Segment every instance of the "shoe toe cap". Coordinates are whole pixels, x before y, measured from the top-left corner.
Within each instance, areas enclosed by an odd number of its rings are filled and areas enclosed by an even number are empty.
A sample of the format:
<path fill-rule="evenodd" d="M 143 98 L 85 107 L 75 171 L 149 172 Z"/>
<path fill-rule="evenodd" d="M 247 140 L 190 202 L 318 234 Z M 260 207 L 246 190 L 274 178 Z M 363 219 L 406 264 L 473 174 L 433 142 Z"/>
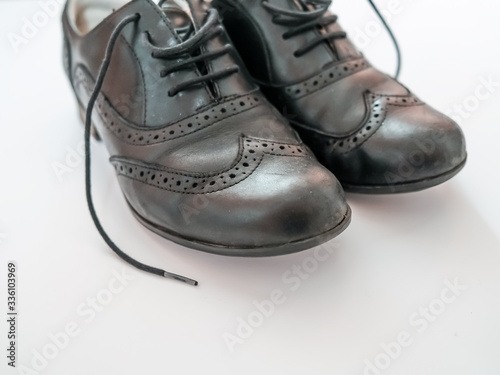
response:
<path fill-rule="evenodd" d="M 322 243 L 334 237 L 346 227 L 350 219 L 350 210 L 345 200 L 343 190 L 337 179 L 312 156 L 290 157 L 266 155 L 253 173 L 235 185 L 207 194 L 181 194 L 167 191 L 126 179 L 121 180 L 122 187 L 134 211 L 161 230 L 156 231 L 175 241 L 181 237 L 185 241 L 176 241 L 191 247 L 227 255 L 258 256 L 278 255 L 302 250 Z"/>
<path fill-rule="evenodd" d="M 365 141 L 362 145 L 351 152 L 340 157 L 343 165 L 352 167 L 339 172 L 339 179 L 355 185 L 388 185 L 416 183 L 431 179 L 438 179 L 442 176 L 449 174 L 462 166 L 466 158 L 466 152 L 464 135 L 459 126 L 450 119 L 427 105 L 420 105 L 411 107 L 391 108 L 378 130 Z"/>
<path fill-rule="evenodd" d="M 215 194 L 213 198 L 213 208 L 217 208 L 216 214 L 218 236 L 227 246 L 254 248 L 256 256 L 262 248 L 262 256 L 269 248 L 273 252 L 290 252 L 302 247 L 299 242 L 310 242 L 310 247 L 325 241 L 337 234 L 335 229 L 348 221 L 349 211 L 341 185 L 331 173 L 311 158 L 289 158 L 285 161 L 282 157 L 269 156 L 264 159 L 255 173 L 243 182 L 232 188 Z M 207 211 L 199 217 L 200 223 L 209 222 L 212 212 Z"/>

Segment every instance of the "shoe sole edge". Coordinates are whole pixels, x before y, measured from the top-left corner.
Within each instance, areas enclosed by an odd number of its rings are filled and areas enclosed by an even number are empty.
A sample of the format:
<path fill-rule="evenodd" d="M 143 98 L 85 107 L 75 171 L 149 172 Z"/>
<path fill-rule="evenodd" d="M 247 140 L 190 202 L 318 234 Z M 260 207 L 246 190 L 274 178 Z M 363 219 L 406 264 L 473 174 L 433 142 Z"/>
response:
<path fill-rule="evenodd" d="M 336 237 L 344 231 L 350 223 L 351 219 L 351 208 L 348 206 L 343 218 L 336 226 L 327 231 L 313 237 L 308 238 L 278 245 L 257 247 L 247 247 L 241 248 L 231 247 L 226 245 L 210 243 L 188 238 L 157 225 L 144 218 L 127 202 L 130 209 L 139 222 L 147 228 L 157 234 L 173 242 L 192 249 L 218 255 L 240 257 L 266 257 L 277 256 L 295 253 L 309 249 L 324 243 Z"/>
<path fill-rule="evenodd" d="M 342 186 L 345 191 L 351 193 L 376 195 L 408 193 L 421 191 L 441 184 L 447 181 L 459 173 L 464 167 L 467 161 L 467 157 L 462 162 L 452 169 L 437 176 L 420 180 L 409 182 L 405 182 L 389 185 L 360 185 L 352 184 L 340 181 Z"/>

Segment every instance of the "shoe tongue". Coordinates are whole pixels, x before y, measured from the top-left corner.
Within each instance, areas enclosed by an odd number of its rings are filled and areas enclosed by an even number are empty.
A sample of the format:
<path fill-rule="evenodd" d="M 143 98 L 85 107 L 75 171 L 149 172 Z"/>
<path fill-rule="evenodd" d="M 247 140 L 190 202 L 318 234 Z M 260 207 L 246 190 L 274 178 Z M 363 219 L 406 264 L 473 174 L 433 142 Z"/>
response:
<path fill-rule="evenodd" d="M 180 30 L 184 29 L 192 24 L 192 19 L 188 12 L 181 7 L 176 1 L 172 0 L 168 0 L 163 2 L 160 6 L 165 15 L 169 20 L 171 24 L 176 30 Z"/>
<path fill-rule="evenodd" d="M 197 30 L 202 26 L 205 19 L 208 11 L 210 7 L 206 0 L 188 0 L 188 4 L 195 28 Z"/>

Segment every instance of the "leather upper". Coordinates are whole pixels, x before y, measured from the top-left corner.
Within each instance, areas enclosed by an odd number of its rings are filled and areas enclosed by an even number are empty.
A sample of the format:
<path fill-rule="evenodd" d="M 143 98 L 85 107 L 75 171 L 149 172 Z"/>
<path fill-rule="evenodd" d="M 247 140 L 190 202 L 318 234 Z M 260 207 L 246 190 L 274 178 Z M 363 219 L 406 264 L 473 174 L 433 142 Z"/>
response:
<path fill-rule="evenodd" d="M 133 0 L 113 13 L 87 34 L 80 34 L 70 22 L 67 8 L 63 15 L 67 71 L 80 105 L 85 108 L 93 88 L 106 47 L 114 27 L 127 15 L 140 14 L 140 19 L 124 28 L 114 49 L 109 69 L 95 107 L 92 119 L 109 152 L 125 197 L 136 214 L 162 231 L 180 237 L 224 247 L 247 248 L 280 245 L 313 237 L 329 231 L 345 219 L 348 209 L 340 184 L 332 174 L 320 164 L 279 112 L 274 109 L 251 81 L 237 53 L 233 51 L 213 59 L 203 67 L 195 66 L 161 77 L 159 72 L 183 61 L 183 56 L 174 60 L 153 58 L 145 37 L 155 46 L 166 47 L 178 45 L 182 41 L 165 12 L 150 0 Z M 236 64 L 240 66 L 240 71 L 227 77 L 194 86 L 169 97 L 168 92 L 173 86 L 208 73 L 220 71 Z M 203 45 L 201 53 L 215 51 L 231 43 L 223 31 Z M 202 7 L 191 7 L 196 30 L 201 27 L 207 15 Z"/>
<path fill-rule="evenodd" d="M 456 168 L 465 161 L 466 155 L 463 133 L 457 124 L 421 101 L 400 83 L 374 68 L 354 47 L 348 38 L 325 41 L 298 58 L 294 52 L 322 34 L 316 30 L 308 30 L 286 39 L 286 34 L 292 28 L 277 23 L 275 15 L 263 6 L 264 2 L 286 10 L 301 11 L 314 11 L 314 6 L 304 10 L 294 0 L 268 0 L 264 1 L 214 0 L 213 5 L 223 14 L 223 22 L 255 81 L 259 83 L 267 97 L 291 122 L 322 163 L 327 166 L 342 182 L 349 185 L 372 186 L 413 182 L 438 176 Z M 433 143 L 433 152 L 425 152 L 415 144 Z M 336 22 L 325 27 L 323 32 L 342 31 Z M 411 165 L 412 173 L 401 173 L 407 163 Z"/>

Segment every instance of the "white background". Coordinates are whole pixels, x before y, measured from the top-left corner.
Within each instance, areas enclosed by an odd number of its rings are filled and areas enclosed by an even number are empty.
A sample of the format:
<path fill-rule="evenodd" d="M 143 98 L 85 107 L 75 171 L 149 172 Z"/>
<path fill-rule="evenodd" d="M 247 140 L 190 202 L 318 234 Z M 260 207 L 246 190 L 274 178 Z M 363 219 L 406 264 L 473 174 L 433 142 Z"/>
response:
<path fill-rule="evenodd" d="M 422 99 L 446 113 L 457 116 L 455 105 L 467 107 L 459 120 L 467 137 L 469 159 L 466 168 L 452 181 L 424 192 L 394 196 L 347 196 L 354 213 L 351 226 L 342 235 L 325 246 L 334 252 L 294 290 L 282 280 L 283 274 L 314 254 L 314 250 L 269 259 L 235 259 L 197 252 L 164 240 L 142 227 L 129 213 L 103 145 L 93 144 L 94 196 L 101 220 L 109 234 L 126 252 L 144 262 L 199 279 L 200 287 L 191 287 L 134 270 L 109 251 L 92 224 L 84 197 L 83 159 L 73 157 L 71 171 L 58 177 L 52 168 L 80 149 L 83 136 L 74 98 L 62 69 L 60 18 L 54 15 L 17 53 L 10 44 L 8 33 L 20 34 L 24 17 L 31 19 L 42 9 L 37 1 L 0 0 L 0 176 L 0 374 L 17 374 L 7 366 L 6 262 L 13 259 L 18 265 L 18 333 L 17 364 L 30 369 L 36 352 L 53 356 L 41 371 L 19 373 L 60 375 L 173 373 L 180 374 L 315 374 L 378 375 L 378 371 L 366 370 L 366 362 L 382 364 L 384 374 L 462 375 L 467 374 L 496 375 L 500 373 L 500 209 L 499 186 L 500 86 L 492 87 L 489 98 L 475 98 L 476 89 L 484 79 L 500 82 L 499 1 L 431 0 L 399 0 L 389 20 L 403 48 L 404 62 L 401 81 Z M 366 2 L 359 0 L 335 0 L 333 9 L 344 26 L 374 64 L 389 72 L 394 71 L 394 50 Z M 256 309 L 254 302 L 268 299 L 274 289 L 283 291 L 285 301 L 231 352 L 223 339 L 224 333 L 236 334 L 239 318 L 246 320 Z M 448 279 L 468 287 L 424 328 L 409 319 L 431 303 L 435 308 Z M 110 281 L 123 270 L 134 277 L 89 323 L 82 311 L 89 297 L 105 296 Z M 78 333 L 56 353 L 51 349 L 50 335 L 63 331 L 70 321 L 78 325 Z M 409 334 L 411 343 L 387 363 L 381 343 L 393 343 L 404 330 Z M 372 34 L 368 44 L 359 33 Z M 387 2 L 377 1 L 382 9 L 388 9 Z"/>

